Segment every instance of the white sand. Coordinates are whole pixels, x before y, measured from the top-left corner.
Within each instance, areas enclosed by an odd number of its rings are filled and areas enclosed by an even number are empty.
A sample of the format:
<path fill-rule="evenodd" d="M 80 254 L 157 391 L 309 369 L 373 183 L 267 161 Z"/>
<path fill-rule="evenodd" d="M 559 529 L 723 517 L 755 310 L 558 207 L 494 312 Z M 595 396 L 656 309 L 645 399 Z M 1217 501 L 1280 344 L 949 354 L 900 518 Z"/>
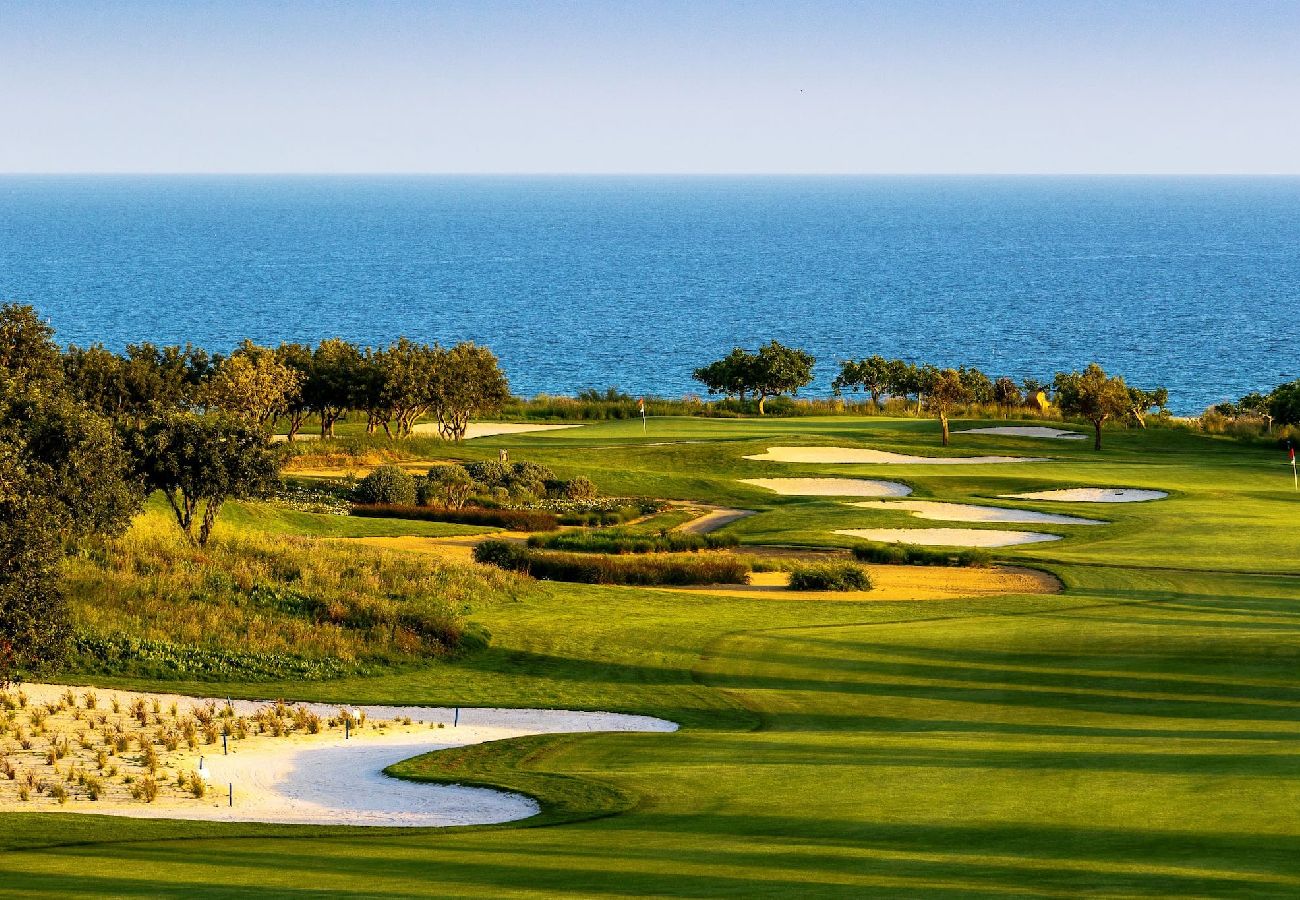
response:
<path fill-rule="evenodd" d="M 928 546 L 979 547 L 996 548 L 1031 543 L 1060 540 L 1059 536 L 1033 532 L 955 528 L 913 529 L 902 528 L 898 529 L 860 529 L 838 530 L 834 533 L 885 543 L 899 543 Z"/>
<path fill-rule="evenodd" d="M 1105 521 L 1072 516 L 998 507 L 917 500 L 855 502 L 850 505 L 862 508 L 909 511 L 917 518 L 942 521 L 1024 523 L 1081 525 L 1105 525 Z"/>
<path fill-rule="evenodd" d="M 1068 440 L 1079 440 L 1086 439 L 1088 435 L 1078 432 L 1042 426 L 1000 426 L 969 429 L 951 432 L 955 434 L 975 434 L 1013 436 Z"/>
<path fill-rule="evenodd" d="M 792 463 L 857 464 L 909 464 L 942 465 L 1017 463 L 1047 461 L 1043 458 L 996 456 L 932 457 L 915 456 L 863 448 L 825 447 L 771 447 L 765 454 L 745 456 L 744 459 Z"/>
<path fill-rule="evenodd" d="M 1000 497 L 1009 499 L 1047 500 L 1051 501 L 1089 503 L 1121 503 L 1142 502 L 1164 498 L 1168 496 L 1166 492 L 1154 490 L 1123 488 L 1077 488 L 1003 495 Z"/>
<path fill-rule="evenodd" d="M 680 525 L 675 530 L 686 533 L 699 534 L 706 534 L 716 531 L 725 526 L 739 520 L 755 514 L 755 510 L 748 510 L 716 507 L 703 515 Z"/>
<path fill-rule="evenodd" d="M 551 431 L 584 427 L 579 424 L 539 424 L 517 423 L 472 423 L 467 426 L 465 437 L 466 440 L 492 436 Z M 413 426 L 412 433 L 416 435 L 438 436 L 438 427 L 436 423 L 422 423 Z"/>
<path fill-rule="evenodd" d="M 221 755 L 220 745 L 204 748 L 204 763 L 213 788 L 203 800 L 162 794 L 154 804 L 75 801 L 59 806 L 41 806 L 30 802 L 14 809 L 107 814 L 147 818 L 311 824 L 427 827 L 507 822 L 535 815 L 540 809 L 534 799 L 518 794 L 464 786 L 423 784 L 387 777 L 383 768 L 425 752 L 535 734 L 609 731 L 670 732 L 678 729 L 675 723 L 645 716 L 559 710 L 470 708 L 460 710 L 458 727 L 453 727 L 454 710 L 444 708 L 357 706 L 372 721 L 411 717 L 412 726 L 392 725 L 383 732 L 366 728 L 354 731 L 350 741 L 329 733 L 263 741 L 241 749 L 241 742 L 232 740 L 230 756 Z M 135 697 L 156 698 L 165 706 L 176 700 L 183 710 L 205 704 L 208 700 L 93 688 L 105 705 L 116 695 L 126 702 Z M 67 689 L 63 685 L 21 685 L 34 702 L 53 701 Z M 339 706 L 324 704 L 299 704 L 326 718 L 337 713 Z M 247 715 L 267 704 L 263 702 L 234 701 L 236 714 Z M 229 807 L 227 789 L 234 783 L 234 805 Z M 192 754 L 197 768 L 199 752 Z M 88 688 L 73 688 L 79 695 Z"/>
<path fill-rule="evenodd" d="M 757 479 L 742 479 L 742 483 L 755 485 L 782 495 L 795 496 L 867 497 L 905 497 L 911 493 L 911 488 L 901 483 L 879 480 L 839 478 L 761 478 Z"/>

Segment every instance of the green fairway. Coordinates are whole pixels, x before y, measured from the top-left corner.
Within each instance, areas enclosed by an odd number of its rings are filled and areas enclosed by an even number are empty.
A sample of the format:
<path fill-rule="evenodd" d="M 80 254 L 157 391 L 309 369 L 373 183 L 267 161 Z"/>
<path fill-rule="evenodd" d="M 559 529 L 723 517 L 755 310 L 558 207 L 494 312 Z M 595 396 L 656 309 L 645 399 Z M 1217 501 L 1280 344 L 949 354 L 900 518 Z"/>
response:
<path fill-rule="evenodd" d="M 541 799 L 543 815 L 512 825 L 439 830 L 357 829 L 169 822 L 62 814 L 0 814 L 0 895 L 235 896 L 258 890 L 285 896 L 461 897 L 644 896 L 1300 896 L 1300 508 L 1282 452 L 1223 439 L 1166 430 L 1108 432 L 1101 454 L 1088 443 L 960 434 L 944 450 L 932 420 L 830 417 L 763 420 L 669 419 L 604 423 L 563 431 L 489 438 L 438 450 L 442 457 L 494 458 L 499 447 L 567 476 L 588 475 L 606 494 L 695 500 L 759 511 L 728 528 L 745 543 L 849 547 L 836 528 L 943 527 L 899 512 L 858 509 L 828 498 L 781 497 L 738 479 L 795 476 L 880 478 L 906 482 L 916 498 L 995 504 L 1104 519 L 1101 526 L 1010 526 L 1062 535 L 1061 541 L 995 551 L 997 559 L 1051 569 L 1067 587 L 1063 594 L 917 602 L 793 602 L 550 583 L 524 595 L 471 601 L 468 617 L 492 631 L 491 647 L 387 676 L 300 683 L 210 684 L 100 679 L 103 683 L 205 694 L 395 704 L 570 707 L 650 714 L 682 723 L 679 733 L 557 735 L 467 747 L 401 763 L 400 776 L 508 787 Z M 487 529 L 313 515 L 250 503 L 227 508 L 221 529 L 324 536 L 469 534 Z M 862 446 L 913 454 L 1046 456 L 1047 462 L 969 466 L 796 465 L 742 459 L 772 446 Z M 1167 491 L 1168 499 L 1136 504 L 1072 504 L 993 499 L 1002 494 L 1077 486 L 1139 487 Z"/>

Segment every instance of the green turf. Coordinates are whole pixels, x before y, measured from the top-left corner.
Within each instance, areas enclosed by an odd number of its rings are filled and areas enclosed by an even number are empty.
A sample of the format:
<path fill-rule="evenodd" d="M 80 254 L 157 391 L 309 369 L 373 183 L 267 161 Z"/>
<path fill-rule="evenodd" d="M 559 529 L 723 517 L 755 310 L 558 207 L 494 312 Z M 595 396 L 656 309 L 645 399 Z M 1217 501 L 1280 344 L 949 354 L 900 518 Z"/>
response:
<path fill-rule="evenodd" d="M 958 435 L 952 452 L 1051 455 L 1050 463 L 976 467 L 792 466 L 739 459 L 773 444 L 851 444 L 910 452 L 939 452 L 930 421 L 837 419 L 651 421 L 651 441 L 682 442 L 647 448 L 635 422 L 499 439 L 515 459 L 536 459 L 564 474 L 590 474 L 604 490 L 742 505 L 762 512 L 731 527 L 745 540 L 828 545 L 828 524 L 941 526 L 816 499 L 780 498 L 734 481 L 768 474 L 858 475 L 904 479 L 920 497 L 969 501 L 1018 490 L 1086 485 L 1152 487 L 1171 492 L 1164 502 L 1115 506 L 1021 504 L 1107 518 L 1112 526 L 1059 528 L 1066 540 L 1000 555 L 1049 566 L 1069 588 L 1062 595 L 916 603 L 780 602 L 552 584 L 516 601 L 478 604 L 470 613 L 495 635 L 492 648 L 453 662 L 386 677 L 297 685 L 182 685 L 191 690 L 368 702 L 565 706 L 649 713 L 682 722 L 680 733 L 538 737 L 417 758 L 396 768 L 408 777 L 502 785 L 534 794 L 546 805 L 543 817 L 511 826 L 435 831 L 372 831 L 137 821 L 62 815 L 0 815 L 0 894 L 225 896 L 260 891 L 289 896 L 888 896 L 1297 896 L 1300 892 L 1300 601 L 1298 509 L 1281 453 L 1167 430 L 1111 433 L 1101 455 L 1075 443 Z M 240 528 L 260 513 L 250 506 L 225 521 Z M 473 442 L 451 454 L 488 454 Z"/>

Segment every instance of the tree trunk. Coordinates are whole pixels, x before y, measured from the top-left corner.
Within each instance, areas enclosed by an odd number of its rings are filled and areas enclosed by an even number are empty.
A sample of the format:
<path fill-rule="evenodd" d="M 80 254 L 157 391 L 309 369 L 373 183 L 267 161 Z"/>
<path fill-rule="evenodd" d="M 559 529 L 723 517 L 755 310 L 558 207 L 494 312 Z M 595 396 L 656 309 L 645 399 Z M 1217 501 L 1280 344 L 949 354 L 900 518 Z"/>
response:
<path fill-rule="evenodd" d="M 206 506 L 203 517 L 197 542 L 200 547 L 206 546 L 218 514 L 222 505 L 222 501 L 214 499 L 209 499 Z"/>
<path fill-rule="evenodd" d="M 765 401 L 768 396 L 764 394 L 760 394 L 758 404 L 758 411 L 760 416 L 765 415 Z"/>
<path fill-rule="evenodd" d="M 944 413 L 940 413 L 939 419 L 940 418 L 942 437 L 942 446 L 948 447 L 950 438 L 949 431 L 949 423 L 947 415 Z"/>
<path fill-rule="evenodd" d="M 1099 451 L 1102 449 L 1102 419 L 1097 419 L 1093 421 L 1095 432 L 1095 439 L 1094 450 Z"/>

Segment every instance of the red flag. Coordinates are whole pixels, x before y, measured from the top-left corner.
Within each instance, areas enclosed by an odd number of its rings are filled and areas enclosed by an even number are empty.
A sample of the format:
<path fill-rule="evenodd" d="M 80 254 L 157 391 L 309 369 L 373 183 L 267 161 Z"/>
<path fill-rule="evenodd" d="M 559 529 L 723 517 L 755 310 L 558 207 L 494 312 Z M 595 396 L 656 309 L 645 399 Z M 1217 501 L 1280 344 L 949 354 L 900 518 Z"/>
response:
<path fill-rule="evenodd" d="M 638 407 L 640 414 L 644 415 L 645 411 L 645 403 L 643 397 L 638 397 Z"/>
<path fill-rule="evenodd" d="M 1295 450 L 1293 445 L 1288 444 L 1289 456 L 1290 461 L 1294 463 L 1296 461 L 1296 457 Z"/>

